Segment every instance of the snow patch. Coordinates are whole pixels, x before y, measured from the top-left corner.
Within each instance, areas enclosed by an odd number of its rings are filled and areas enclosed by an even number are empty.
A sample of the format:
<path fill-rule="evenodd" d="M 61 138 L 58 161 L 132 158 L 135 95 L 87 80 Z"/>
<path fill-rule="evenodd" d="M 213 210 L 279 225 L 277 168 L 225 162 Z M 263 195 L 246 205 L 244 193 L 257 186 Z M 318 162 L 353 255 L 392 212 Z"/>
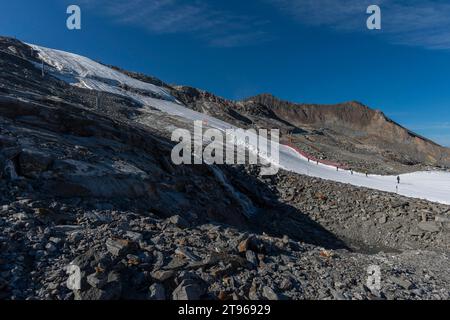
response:
<path fill-rule="evenodd" d="M 79 55 L 62 51 L 43 47 L 31 44 L 27 44 L 37 51 L 41 60 L 56 69 L 54 73 L 58 78 L 71 84 L 78 84 L 90 89 L 100 90 L 115 88 L 118 92 L 120 85 L 129 87 L 151 93 L 165 100 L 175 101 L 175 98 L 170 95 L 165 89 L 130 77 L 118 71 L 87 58 Z"/>

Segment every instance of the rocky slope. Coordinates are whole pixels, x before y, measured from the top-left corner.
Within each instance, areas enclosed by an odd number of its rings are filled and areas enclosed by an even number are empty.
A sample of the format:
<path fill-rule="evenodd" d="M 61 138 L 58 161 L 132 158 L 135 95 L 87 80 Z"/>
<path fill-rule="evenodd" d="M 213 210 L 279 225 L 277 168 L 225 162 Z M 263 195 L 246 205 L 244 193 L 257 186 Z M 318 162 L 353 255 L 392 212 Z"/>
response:
<path fill-rule="evenodd" d="M 449 253 L 450 207 L 433 203 L 311 178 L 283 171 L 272 177 L 259 177 L 259 167 L 229 166 L 174 166 L 169 159 L 173 144 L 169 139 L 172 128 L 191 128 L 191 124 L 120 96 L 77 88 L 41 72 L 33 63 L 39 64 L 36 54 L 30 47 L 13 39 L 0 37 L 0 299 L 9 299 L 230 299 L 450 299 Z M 217 106 L 229 108 L 223 114 L 236 123 L 254 125 L 253 119 L 235 111 L 236 104 L 196 90 L 159 83 L 179 99 L 190 102 L 191 107 L 221 114 Z M 372 265 L 380 266 L 382 273 L 382 289 L 367 288 L 367 268 Z M 81 287 L 74 291 L 67 287 L 69 263 L 81 270 Z M 156 79 L 140 75 L 141 80 L 156 84 Z M 292 126 L 280 117 L 279 124 L 287 127 Z M 275 115 L 269 109 L 267 118 Z"/>

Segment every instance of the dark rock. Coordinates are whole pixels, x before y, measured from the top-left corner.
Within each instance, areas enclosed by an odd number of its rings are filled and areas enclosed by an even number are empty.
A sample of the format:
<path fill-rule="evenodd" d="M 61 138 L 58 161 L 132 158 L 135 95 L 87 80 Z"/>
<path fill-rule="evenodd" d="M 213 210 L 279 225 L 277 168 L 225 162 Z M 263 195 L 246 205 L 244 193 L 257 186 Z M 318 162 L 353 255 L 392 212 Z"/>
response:
<path fill-rule="evenodd" d="M 178 215 L 176 215 L 169 218 L 169 222 L 175 225 L 180 228 L 188 228 L 190 225 L 188 221 L 182 217 Z"/>
<path fill-rule="evenodd" d="M 401 287 L 406 290 L 410 290 L 414 288 L 414 285 L 409 280 L 402 278 L 397 277 L 393 277 L 392 279 L 391 277 L 392 282 L 393 282 Z"/>
<path fill-rule="evenodd" d="M 287 278 L 283 279 L 283 280 L 280 285 L 280 289 L 283 290 L 288 291 L 286 290 L 290 290 L 292 289 L 294 285 L 293 286 L 293 282 L 291 278 Z"/>
<path fill-rule="evenodd" d="M 20 154 L 19 158 L 20 172 L 23 176 L 31 178 L 38 178 L 43 172 L 47 171 L 53 160 L 50 155 L 35 150 L 25 149 Z"/>
<path fill-rule="evenodd" d="M 131 248 L 131 244 L 129 240 L 119 239 L 108 239 L 106 242 L 106 247 L 108 251 L 109 252 L 114 256 L 120 256 L 124 255 L 129 252 L 130 248 Z"/>
<path fill-rule="evenodd" d="M 175 253 L 184 257 L 192 261 L 196 262 L 201 261 L 201 258 L 191 252 L 187 249 L 182 247 L 180 247 L 176 249 Z"/>
<path fill-rule="evenodd" d="M 249 250 L 246 252 L 246 256 L 247 260 L 248 261 L 254 266 L 258 266 L 259 262 L 258 264 L 258 259 L 256 255 L 253 251 Z"/>
<path fill-rule="evenodd" d="M 136 243 L 142 240 L 143 239 L 143 235 L 140 233 L 129 231 L 127 231 L 126 234 L 127 237 L 134 242 L 136 242 Z"/>
<path fill-rule="evenodd" d="M 151 285 L 149 289 L 149 299 L 152 300 L 166 300 L 166 292 L 164 286 L 158 283 L 155 283 Z"/>
<path fill-rule="evenodd" d="M 152 278 L 156 280 L 156 281 L 163 282 L 168 280 L 174 277 L 175 273 L 173 270 L 159 270 L 151 273 Z"/>
<path fill-rule="evenodd" d="M 175 255 L 168 264 L 164 266 L 164 269 L 167 270 L 180 270 L 184 268 L 188 265 L 188 261 L 185 258 L 178 255 Z"/>
<path fill-rule="evenodd" d="M 256 283 L 253 283 L 249 291 L 248 296 L 250 300 L 255 301 L 261 300 L 261 297 L 258 292 L 257 287 L 255 284 Z"/>
<path fill-rule="evenodd" d="M 271 288 L 267 286 L 264 286 L 263 289 L 263 297 L 267 299 L 272 301 L 279 300 L 282 298 Z"/>
<path fill-rule="evenodd" d="M 87 275 L 87 280 L 88 284 L 95 288 L 100 289 L 102 289 L 107 282 L 108 279 L 102 274 L 94 273 L 88 276 Z"/>
<path fill-rule="evenodd" d="M 194 280 L 185 280 L 173 291 L 172 296 L 173 300 L 190 301 L 194 300 L 199 300 L 202 298 L 206 291 L 204 284 Z"/>
<path fill-rule="evenodd" d="M 253 237 L 249 237 L 239 243 L 238 247 L 238 251 L 241 253 L 244 253 L 250 250 L 257 252 L 259 252 L 258 244 L 259 244 L 256 238 L 252 236 Z"/>

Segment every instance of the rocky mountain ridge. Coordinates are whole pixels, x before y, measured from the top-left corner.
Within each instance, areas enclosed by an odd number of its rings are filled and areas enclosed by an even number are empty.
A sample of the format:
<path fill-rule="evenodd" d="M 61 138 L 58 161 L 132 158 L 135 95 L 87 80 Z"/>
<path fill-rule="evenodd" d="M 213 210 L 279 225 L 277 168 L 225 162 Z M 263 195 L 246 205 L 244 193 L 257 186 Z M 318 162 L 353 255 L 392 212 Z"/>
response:
<path fill-rule="evenodd" d="M 195 110 L 209 114 L 242 127 L 255 128 L 278 128 L 282 131 L 284 141 L 289 141 L 298 147 L 309 153 L 316 158 L 325 159 L 345 164 L 359 171 L 380 174 L 396 174 L 421 170 L 433 167 L 445 169 L 450 167 L 450 150 L 403 127 L 387 117 L 380 111 L 372 109 L 358 102 L 351 102 L 333 105 L 296 104 L 280 100 L 271 95 L 265 94 L 235 102 L 217 97 L 209 93 L 188 87 L 175 87 L 172 92 L 183 102 Z"/>
<path fill-rule="evenodd" d="M 189 122 L 115 94 L 89 90 L 73 86 L 48 74 L 41 74 L 36 53 L 28 46 L 14 39 L 0 37 L 0 299 L 110 300 L 115 299 L 186 300 L 209 299 L 217 300 L 298 299 L 450 299 L 449 249 L 450 241 L 450 206 L 313 178 L 284 171 L 273 177 L 260 177 L 258 166 L 174 166 L 170 160 L 172 128 L 192 129 Z M 163 85 L 177 98 L 193 108 L 209 108 L 210 112 L 222 113 L 218 107 L 236 109 L 236 104 L 203 92 Z M 367 288 L 367 267 L 378 264 L 382 272 L 382 290 Z M 80 269 L 80 286 L 77 290 L 67 286 L 69 264 Z M 249 119 L 248 128 L 256 121 L 243 113 L 227 113 L 226 117 L 241 124 Z M 250 207 L 256 216 L 247 215 Z M 280 118 L 280 124 L 289 125 Z"/>
<path fill-rule="evenodd" d="M 281 100 L 270 94 L 262 94 L 239 101 L 234 101 L 217 96 L 209 92 L 188 86 L 170 85 L 158 79 L 133 72 L 125 71 L 127 75 L 145 82 L 161 85 L 169 90 L 171 94 L 186 105 L 195 110 L 218 118 L 241 127 L 254 128 L 279 128 L 284 134 L 284 138 L 317 158 L 328 159 L 334 161 L 348 164 L 355 169 L 370 173 L 393 174 L 416 171 L 432 167 L 438 167 L 442 169 L 450 169 L 450 150 L 402 126 L 386 116 L 382 111 L 372 109 L 362 103 L 354 101 L 330 105 L 308 104 L 300 104 Z"/>

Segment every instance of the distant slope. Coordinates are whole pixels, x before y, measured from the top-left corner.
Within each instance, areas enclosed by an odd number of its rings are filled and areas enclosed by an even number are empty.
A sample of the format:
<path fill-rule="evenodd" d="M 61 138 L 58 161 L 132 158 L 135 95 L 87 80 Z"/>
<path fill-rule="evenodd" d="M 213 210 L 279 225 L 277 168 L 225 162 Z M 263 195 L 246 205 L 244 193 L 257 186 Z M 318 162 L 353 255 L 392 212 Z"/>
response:
<path fill-rule="evenodd" d="M 328 129 L 340 134 L 353 138 L 369 146 L 373 146 L 381 150 L 387 150 L 400 155 L 414 163 L 420 163 L 428 165 L 445 166 L 450 166 L 450 150 L 412 132 L 388 118 L 380 111 L 374 110 L 357 102 L 351 102 L 333 105 L 295 104 L 280 100 L 270 95 L 261 95 L 246 100 L 244 104 L 246 109 L 264 106 L 273 111 L 277 117 L 297 127 L 310 127 L 316 129 Z"/>
<path fill-rule="evenodd" d="M 373 173 L 391 174 L 416 171 L 429 167 L 439 167 L 450 168 L 450 150 L 434 142 L 411 131 L 385 116 L 381 111 L 374 110 L 358 102 L 350 102 L 331 105 L 305 104 L 298 104 L 281 100 L 269 94 L 260 95 L 236 102 L 217 97 L 210 93 L 190 87 L 174 87 L 171 93 L 186 105 L 197 111 L 205 113 L 242 127 L 269 128 L 279 128 L 287 139 L 314 156 L 346 164 L 358 170 Z"/>

